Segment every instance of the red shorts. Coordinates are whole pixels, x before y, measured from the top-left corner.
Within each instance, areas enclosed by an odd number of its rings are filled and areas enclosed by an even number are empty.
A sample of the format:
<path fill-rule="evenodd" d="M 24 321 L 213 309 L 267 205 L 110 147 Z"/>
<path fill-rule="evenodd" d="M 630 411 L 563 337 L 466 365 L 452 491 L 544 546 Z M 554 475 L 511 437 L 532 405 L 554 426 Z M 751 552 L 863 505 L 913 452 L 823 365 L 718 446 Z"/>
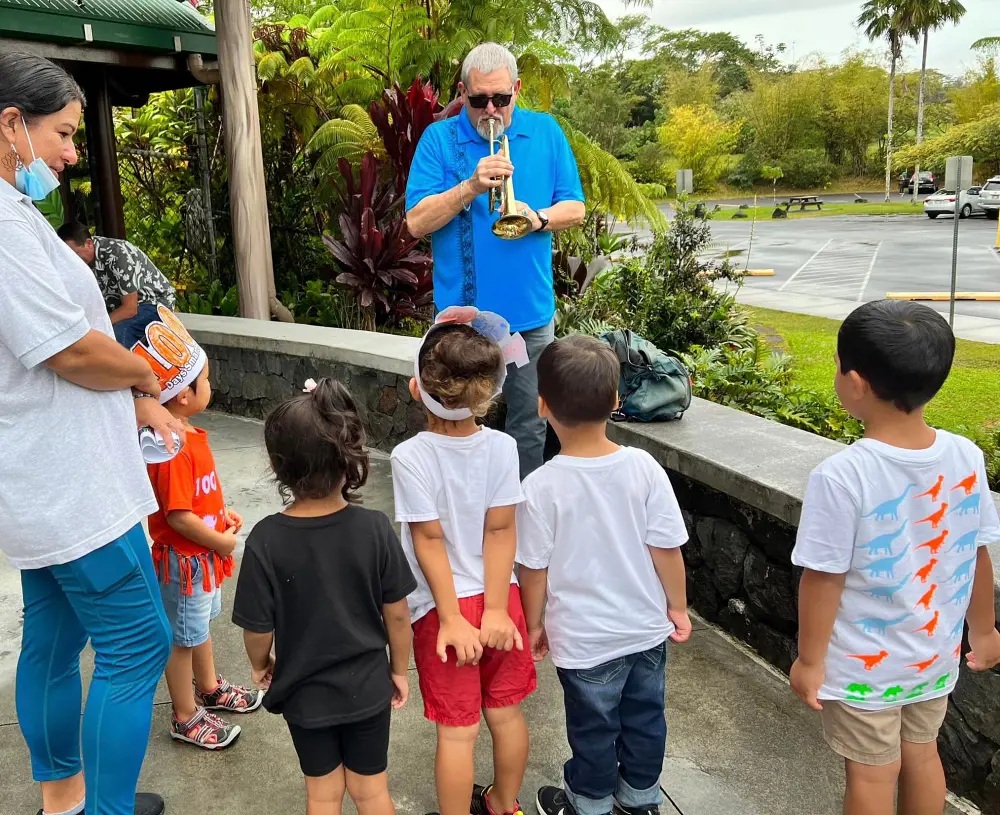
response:
<path fill-rule="evenodd" d="M 512 584 L 510 589 L 508 613 L 523 638 L 524 650 L 505 651 L 486 648 L 478 665 L 466 665 L 459 668 L 454 650 L 449 648 L 447 662 L 442 664 L 436 652 L 439 621 L 437 611 L 433 610 L 413 624 L 413 650 L 426 719 L 446 726 L 463 727 L 479 724 L 482 708 L 502 708 L 518 704 L 536 689 L 537 683 L 534 664 L 528 645 L 528 638 L 518 585 Z M 459 608 L 463 617 L 478 628 L 484 611 L 484 595 L 479 595 L 459 599 Z"/>

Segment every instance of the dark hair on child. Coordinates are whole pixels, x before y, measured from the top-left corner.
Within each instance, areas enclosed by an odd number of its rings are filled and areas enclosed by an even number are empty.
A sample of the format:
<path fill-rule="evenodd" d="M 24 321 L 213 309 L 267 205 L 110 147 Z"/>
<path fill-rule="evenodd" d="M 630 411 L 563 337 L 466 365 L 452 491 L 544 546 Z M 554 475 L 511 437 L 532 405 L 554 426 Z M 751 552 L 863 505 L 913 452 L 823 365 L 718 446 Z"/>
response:
<path fill-rule="evenodd" d="M 946 320 L 934 310 L 921 304 L 905 301 L 879 300 L 862 305 L 849 315 L 839 330 L 837 347 L 841 372 L 845 374 L 855 371 L 868 382 L 878 399 L 892 403 L 899 410 L 910 413 L 929 402 L 938 392 L 949 375 L 955 351 L 955 337 Z"/>
<path fill-rule="evenodd" d="M 454 324 L 438 328 L 424 344 L 419 357 L 420 382 L 424 390 L 439 401 L 447 409 L 467 408 L 477 417 L 483 417 L 488 413 L 497 392 L 497 373 L 504 364 L 503 352 L 496 342 L 480 334 L 468 325 Z"/>
<path fill-rule="evenodd" d="M 348 390 L 339 382 L 330 378 L 322 378 L 312 392 L 299 395 L 283 403 L 273 410 L 265 421 L 264 438 L 271 465 L 282 496 L 286 503 L 294 499 L 322 499 L 332 494 L 343 481 L 341 492 L 345 501 L 354 502 L 360 500 L 353 494 L 365 484 L 369 473 L 369 457 L 365 449 L 366 434 L 354 400 Z"/>
<path fill-rule="evenodd" d="M 576 335 L 552 343 L 542 352 L 537 365 L 539 395 L 544 399 L 555 419 L 568 426 L 607 421 L 617 404 L 620 366 L 617 356 L 608 345 L 592 337 Z"/>

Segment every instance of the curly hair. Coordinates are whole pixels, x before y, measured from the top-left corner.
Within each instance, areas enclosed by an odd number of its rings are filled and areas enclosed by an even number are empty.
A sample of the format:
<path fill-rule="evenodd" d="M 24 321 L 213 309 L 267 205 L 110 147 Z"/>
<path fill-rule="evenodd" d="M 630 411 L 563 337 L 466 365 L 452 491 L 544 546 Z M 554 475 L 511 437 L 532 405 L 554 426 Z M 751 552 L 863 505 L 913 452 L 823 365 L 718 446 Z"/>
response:
<path fill-rule="evenodd" d="M 369 456 L 365 449 L 366 435 L 356 404 L 346 387 L 334 379 L 322 378 L 311 393 L 304 393 L 281 404 L 267 417 L 264 430 L 264 441 L 279 490 L 286 504 L 295 499 L 322 499 L 330 496 L 339 488 L 344 499 L 352 504 L 361 500 L 354 493 L 365 484 L 369 473 Z"/>
<path fill-rule="evenodd" d="M 439 401 L 447 409 L 468 408 L 475 417 L 481 418 L 487 414 L 497 394 L 497 373 L 504 364 L 503 352 L 497 343 L 462 323 L 440 327 L 424 344 L 419 357 L 420 382 L 424 390 Z"/>

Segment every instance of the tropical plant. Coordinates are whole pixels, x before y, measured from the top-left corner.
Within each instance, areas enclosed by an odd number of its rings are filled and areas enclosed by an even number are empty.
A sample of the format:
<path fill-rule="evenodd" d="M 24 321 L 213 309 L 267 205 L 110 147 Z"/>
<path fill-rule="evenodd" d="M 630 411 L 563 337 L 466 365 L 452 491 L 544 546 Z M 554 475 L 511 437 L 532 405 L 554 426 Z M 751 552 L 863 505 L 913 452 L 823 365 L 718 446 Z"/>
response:
<path fill-rule="evenodd" d="M 1000 102 L 980 109 L 980 118 L 953 126 L 935 138 L 924 141 L 920 146 L 912 146 L 900 152 L 896 158 L 900 166 L 909 166 L 919 161 L 923 166 L 939 170 L 943 169 L 947 158 L 956 155 L 972 155 L 975 162 L 986 164 L 994 172 L 1000 172 Z"/>
<path fill-rule="evenodd" d="M 239 316 L 239 303 L 237 286 L 225 287 L 220 281 L 214 280 L 204 292 L 179 292 L 177 298 L 177 310 L 181 312 L 209 315 L 226 316 Z"/>
<path fill-rule="evenodd" d="M 674 169 L 692 169 L 696 188 L 700 190 L 710 190 L 723 171 L 730 151 L 735 141 L 736 125 L 721 119 L 715 111 L 705 105 L 681 106 L 673 110 L 668 121 L 660 130 L 660 139 L 672 157 Z"/>
<path fill-rule="evenodd" d="M 432 294 L 431 257 L 417 249 L 419 243 L 407 230 L 401 205 L 403 198 L 396 196 L 394 184 L 381 178 L 379 161 L 369 152 L 363 158 L 357 182 L 350 164 L 346 159 L 340 159 L 339 168 L 343 181 L 338 190 L 342 212 L 339 218 L 341 239 L 324 234 L 323 242 L 343 270 L 335 281 L 355 290 L 360 308 L 365 312 L 367 327 L 374 329 L 378 313 L 385 315 L 390 323 L 421 316 L 421 310 L 430 304 Z"/>
<path fill-rule="evenodd" d="M 978 40 L 973 43 L 971 47 L 976 50 L 989 54 L 995 54 L 1000 53 L 1000 36 L 990 36 Z"/>

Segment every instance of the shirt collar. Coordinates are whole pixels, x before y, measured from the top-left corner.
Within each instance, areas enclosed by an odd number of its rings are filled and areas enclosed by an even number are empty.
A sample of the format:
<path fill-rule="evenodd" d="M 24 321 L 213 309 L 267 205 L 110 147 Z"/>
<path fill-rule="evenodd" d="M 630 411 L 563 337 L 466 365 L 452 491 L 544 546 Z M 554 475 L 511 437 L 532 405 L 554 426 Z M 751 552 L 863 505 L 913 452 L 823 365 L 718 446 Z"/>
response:
<path fill-rule="evenodd" d="M 23 194 L 14 187 L 4 180 L 0 178 L 0 196 L 24 203 L 33 204 L 29 196 Z"/>
<path fill-rule="evenodd" d="M 463 109 L 458 115 L 459 121 L 458 126 L 459 130 L 458 137 L 460 142 L 486 142 L 471 123 L 467 111 Z M 503 132 L 511 140 L 519 136 L 530 137 L 530 133 L 523 126 L 525 117 L 516 105 L 512 115 L 510 126 Z"/>

